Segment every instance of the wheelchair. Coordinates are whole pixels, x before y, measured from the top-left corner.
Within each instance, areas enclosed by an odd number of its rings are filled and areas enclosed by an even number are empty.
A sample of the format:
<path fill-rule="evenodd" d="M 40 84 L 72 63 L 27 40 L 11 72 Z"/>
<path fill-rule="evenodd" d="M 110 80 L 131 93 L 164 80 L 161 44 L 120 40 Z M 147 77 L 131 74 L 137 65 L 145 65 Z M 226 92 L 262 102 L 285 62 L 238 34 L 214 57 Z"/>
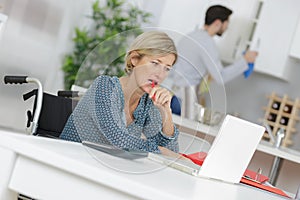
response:
<path fill-rule="evenodd" d="M 43 91 L 42 85 L 38 79 L 25 76 L 4 76 L 4 84 L 21 84 L 32 83 L 36 84 L 37 88 L 23 95 L 23 100 L 25 101 L 33 97 L 35 97 L 32 111 L 28 110 L 27 113 L 27 124 L 26 126 L 28 131 L 31 135 L 42 136 L 52 138 L 58 138 L 63 129 L 68 118 L 79 101 L 79 97 L 83 95 L 83 94 L 77 91 L 58 91 L 57 96 L 44 92 Z"/>

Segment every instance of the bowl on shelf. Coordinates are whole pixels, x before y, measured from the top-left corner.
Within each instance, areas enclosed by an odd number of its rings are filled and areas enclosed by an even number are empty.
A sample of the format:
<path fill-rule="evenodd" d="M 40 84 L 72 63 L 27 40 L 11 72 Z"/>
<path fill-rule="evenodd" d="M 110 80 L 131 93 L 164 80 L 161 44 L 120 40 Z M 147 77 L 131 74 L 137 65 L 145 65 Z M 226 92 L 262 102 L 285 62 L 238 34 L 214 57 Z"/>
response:
<path fill-rule="evenodd" d="M 195 115 L 196 121 L 198 121 L 205 124 L 214 126 L 216 125 L 218 125 L 223 121 L 225 114 L 218 111 L 214 111 L 213 109 L 206 107 L 201 106 L 203 105 L 197 104 L 195 105 L 196 109 L 196 117 Z"/>

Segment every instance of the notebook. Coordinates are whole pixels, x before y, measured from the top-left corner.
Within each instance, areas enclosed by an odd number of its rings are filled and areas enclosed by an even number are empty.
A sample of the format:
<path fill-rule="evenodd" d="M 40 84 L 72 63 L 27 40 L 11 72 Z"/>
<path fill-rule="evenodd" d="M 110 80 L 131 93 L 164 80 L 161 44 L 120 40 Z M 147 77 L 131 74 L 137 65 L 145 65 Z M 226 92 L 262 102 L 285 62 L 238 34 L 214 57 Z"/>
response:
<path fill-rule="evenodd" d="M 201 167 L 198 165 L 179 159 L 171 162 L 169 157 L 166 162 L 165 157 L 157 158 L 160 156 L 150 154 L 148 157 L 153 160 L 163 162 L 174 168 L 196 176 L 210 178 L 232 183 L 239 183 L 255 151 L 257 146 L 261 139 L 265 130 L 264 127 L 239 118 L 227 114 L 216 137 Z"/>

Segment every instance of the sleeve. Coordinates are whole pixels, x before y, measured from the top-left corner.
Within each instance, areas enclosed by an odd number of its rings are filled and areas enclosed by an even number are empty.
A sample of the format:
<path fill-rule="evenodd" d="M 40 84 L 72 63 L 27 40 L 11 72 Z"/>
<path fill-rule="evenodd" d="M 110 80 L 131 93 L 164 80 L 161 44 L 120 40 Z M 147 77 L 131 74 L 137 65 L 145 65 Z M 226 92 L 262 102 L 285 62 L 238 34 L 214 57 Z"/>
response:
<path fill-rule="evenodd" d="M 163 134 L 162 128 L 163 130 L 162 120 L 160 112 L 153 106 L 149 111 L 149 115 L 146 120 L 144 128 L 144 133 L 147 138 L 148 139 L 155 140 L 159 147 L 160 146 L 165 147 L 175 152 L 178 152 L 179 147 L 178 146 L 178 139 L 179 131 L 175 125 L 173 125 L 174 127 L 174 133 L 171 137 L 164 133 Z"/>
<path fill-rule="evenodd" d="M 167 148 L 173 151 L 178 153 L 179 149 L 178 140 L 179 131 L 175 125 L 174 126 L 174 135 L 171 137 L 167 136 L 162 132 L 159 133 L 165 138 L 164 140 L 160 140 L 159 146 L 162 146 Z"/>
<path fill-rule="evenodd" d="M 122 113 L 120 108 L 121 104 L 120 91 L 119 93 L 115 83 L 108 77 L 101 77 L 96 79 L 96 80 L 92 86 L 92 93 L 95 93 L 94 98 L 92 98 L 89 106 L 91 110 L 93 119 L 96 125 L 100 131 L 106 138 L 112 144 L 121 148 L 144 150 L 144 151 L 160 153 L 160 151 L 158 148 L 158 143 L 153 139 L 144 140 L 129 134 L 125 123 L 122 119 Z"/>
<path fill-rule="evenodd" d="M 248 69 L 247 63 L 245 59 L 243 58 L 240 59 L 236 61 L 232 64 L 227 66 L 223 66 L 218 55 L 217 50 L 217 49 L 213 50 L 209 49 L 209 52 L 202 51 L 201 58 L 202 56 L 203 63 L 206 67 L 206 68 L 214 80 L 219 84 L 223 84 L 228 82 L 241 74 Z"/>
<path fill-rule="evenodd" d="M 244 74 L 242 73 L 248 69 L 248 67 L 246 61 L 242 58 L 233 63 L 233 64 L 223 67 L 222 68 L 220 71 L 221 71 L 221 73 L 224 83 L 226 83 L 242 74 Z"/>

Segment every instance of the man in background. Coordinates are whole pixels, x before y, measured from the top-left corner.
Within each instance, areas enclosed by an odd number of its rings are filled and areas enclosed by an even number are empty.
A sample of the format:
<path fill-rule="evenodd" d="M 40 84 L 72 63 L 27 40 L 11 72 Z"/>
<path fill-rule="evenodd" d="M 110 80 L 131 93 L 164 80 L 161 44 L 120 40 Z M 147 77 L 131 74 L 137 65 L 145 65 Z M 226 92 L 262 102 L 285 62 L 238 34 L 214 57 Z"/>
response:
<path fill-rule="evenodd" d="M 219 85 L 223 85 L 236 77 L 241 75 L 248 70 L 248 63 L 254 63 L 258 52 L 251 51 L 247 51 L 237 60 L 228 66 L 224 66 L 221 62 L 220 55 L 216 43 L 213 38 L 215 36 L 221 36 L 227 30 L 230 16 L 233 12 L 229 9 L 220 5 L 214 5 L 207 9 L 205 17 L 205 24 L 201 29 L 197 29 L 188 34 L 180 40 L 177 46 L 179 54 L 179 59 L 170 77 L 166 82 L 166 85 L 172 85 L 173 90 L 177 96 L 181 99 L 184 108 L 182 112 L 185 117 L 193 119 L 195 118 L 194 104 L 199 103 L 198 98 L 199 98 L 200 84 L 202 81 L 202 87 L 207 84 L 207 79 L 203 79 L 209 76 Z M 176 92 L 180 88 L 181 92 Z"/>

